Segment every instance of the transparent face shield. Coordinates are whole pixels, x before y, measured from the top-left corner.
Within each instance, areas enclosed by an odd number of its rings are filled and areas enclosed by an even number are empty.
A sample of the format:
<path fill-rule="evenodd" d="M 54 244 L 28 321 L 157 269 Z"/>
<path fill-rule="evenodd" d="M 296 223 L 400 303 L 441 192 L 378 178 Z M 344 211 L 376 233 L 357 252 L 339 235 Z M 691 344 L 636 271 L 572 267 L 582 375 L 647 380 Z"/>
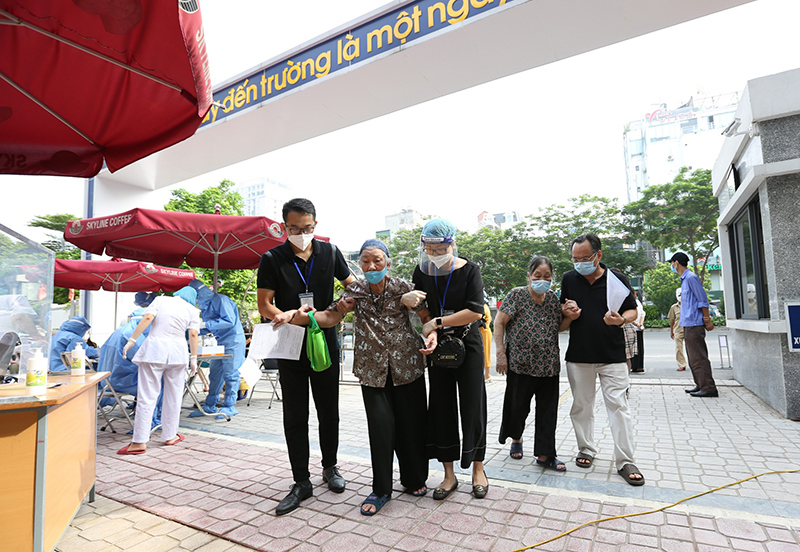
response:
<path fill-rule="evenodd" d="M 421 240 L 419 260 L 419 266 L 421 271 L 426 274 L 434 276 L 447 275 L 453 271 L 458 254 L 454 236 L 438 237 L 429 237 L 423 236 Z"/>

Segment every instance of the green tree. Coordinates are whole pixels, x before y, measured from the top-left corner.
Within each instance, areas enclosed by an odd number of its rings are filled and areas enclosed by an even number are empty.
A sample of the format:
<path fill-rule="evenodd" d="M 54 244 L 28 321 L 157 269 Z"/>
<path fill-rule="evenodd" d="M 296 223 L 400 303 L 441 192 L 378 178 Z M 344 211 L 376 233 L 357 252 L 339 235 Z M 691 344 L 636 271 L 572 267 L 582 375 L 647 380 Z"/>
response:
<path fill-rule="evenodd" d="M 37 216 L 27 224 L 30 227 L 42 228 L 56 232 L 56 234 L 48 234 L 51 238 L 43 242 L 42 245 L 54 251 L 58 259 L 81 259 L 81 250 L 66 241 L 63 237 L 63 233 L 65 229 L 67 222 L 71 220 L 76 220 L 80 218 L 74 215 L 68 214 L 55 214 L 47 215 Z M 69 290 L 64 288 L 54 287 L 53 298 L 54 303 L 61 304 L 65 304 L 69 303 Z M 80 292 L 76 290 L 76 297 Z"/>
<path fill-rule="evenodd" d="M 690 173 L 688 167 L 682 167 L 672 183 L 650 186 L 644 189 L 641 199 L 626 206 L 624 210 L 625 219 L 633 234 L 659 248 L 685 251 L 693 260 L 693 266 L 701 281 L 705 281 L 705 265 L 698 265 L 698 259 L 709 257 L 719 244 L 716 221 L 719 210 L 717 199 L 713 196 L 710 170 L 698 169 Z"/>
<path fill-rule="evenodd" d="M 586 195 L 569 199 L 567 205 L 553 205 L 541 209 L 538 214 L 527 217 L 528 231 L 531 235 L 540 237 L 550 246 L 546 248 L 553 262 L 556 275 L 562 275 L 573 268 L 569 250 L 572 241 L 576 236 L 590 232 L 597 234 L 602 241 L 603 263 L 610 267 L 617 268 L 629 277 L 642 274 L 648 265 L 648 261 L 644 252 L 630 247 L 636 241 L 630 236 L 629 228 L 622 220 L 622 212 L 615 199 Z"/>
<path fill-rule="evenodd" d="M 224 215 L 244 215 L 244 201 L 238 192 L 231 191 L 235 183 L 225 178 L 216 186 L 207 188 L 196 194 L 183 189 L 179 189 L 172 192 L 172 197 L 164 207 L 165 211 L 172 211 L 198 213 L 214 213 L 216 204 L 220 206 L 220 213 Z M 245 309 L 250 310 L 257 308 L 255 296 L 244 291 L 254 291 L 252 284 L 248 290 L 248 284 L 253 276 L 253 269 L 220 269 L 218 272 L 219 292 L 233 299 L 236 304 L 240 306 L 244 303 Z M 182 267 L 194 270 L 198 279 L 211 286 L 213 281 L 213 268 L 200 268 L 190 267 L 184 262 Z"/>

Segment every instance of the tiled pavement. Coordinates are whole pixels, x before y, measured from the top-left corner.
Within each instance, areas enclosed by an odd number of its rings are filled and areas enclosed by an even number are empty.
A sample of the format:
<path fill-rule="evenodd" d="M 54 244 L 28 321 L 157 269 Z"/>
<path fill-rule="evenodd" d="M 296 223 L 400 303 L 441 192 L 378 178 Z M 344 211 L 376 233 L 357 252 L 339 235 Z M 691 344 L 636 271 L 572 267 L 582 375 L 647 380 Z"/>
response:
<path fill-rule="evenodd" d="M 319 467 L 312 469 L 315 495 L 289 516 L 275 517 L 274 508 L 292 484 L 282 436 L 280 401 L 268 409 L 268 385 L 262 383 L 249 408 L 240 402 L 240 413 L 230 423 L 209 418 L 181 420 L 187 439 L 169 450 L 155 442 L 144 456 L 119 456 L 114 453 L 129 437 L 98 433 L 98 503 L 84 506 L 57 548 L 62 551 L 115 550 L 309 550 L 356 552 L 360 550 L 495 550 L 507 552 L 545 540 L 589 520 L 658 508 L 702 491 L 765 471 L 800 469 L 800 424 L 785 419 L 733 380 L 720 381 L 720 399 L 692 399 L 683 392 L 684 380 L 635 380 L 631 393 L 631 406 L 636 415 L 637 463 L 647 478 L 645 487 L 629 487 L 611 468 L 612 445 L 602 400 L 598 395 L 596 429 L 600 452 L 592 469 L 582 470 L 569 461 L 566 474 L 546 473 L 534 463 L 529 442 L 521 462 L 508 458 L 508 446 L 495 443 L 505 382 L 497 377 L 487 387 L 489 407 L 487 470 L 492 486 L 485 500 L 471 498 L 468 473 L 460 476 L 461 488 L 446 501 L 410 497 L 397 484 L 393 498 L 376 517 L 360 516 L 357 507 L 370 490 L 369 454 L 365 438 L 365 420 L 359 387 L 344 383 L 340 388 L 341 433 L 340 466 L 349 483 L 345 494 L 332 494 L 322 485 Z M 662 512 L 590 525 L 536 550 L 603 551 L 687 550 L 800 551 L 800 473 L 767 475 L 693 500 Z M 557 441 L 562 459 L 574 457 L 574 440 L 568 416 L 571 400 L 566 380 L 562 380 Z M 442 476 L 433 462 L 429 485 L 435 486 Z M 319 466 L 318 446 L 312 440 L 312 464 Z M 311 436 L 316 436 L 315 413 L 311 412 Z M 525 437 L 532 442 L 532 428 Z"/>

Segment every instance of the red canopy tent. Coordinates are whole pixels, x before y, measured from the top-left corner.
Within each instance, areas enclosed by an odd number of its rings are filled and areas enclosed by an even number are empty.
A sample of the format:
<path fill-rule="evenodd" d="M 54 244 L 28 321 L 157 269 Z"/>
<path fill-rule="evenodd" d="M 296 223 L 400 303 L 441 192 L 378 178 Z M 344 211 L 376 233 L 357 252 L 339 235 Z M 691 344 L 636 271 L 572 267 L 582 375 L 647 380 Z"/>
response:
<path fill-rule="evenodd" d="M 189 284 L 195 277 L 194 271 L 153 265 L 154 264 L 134 261 L 125 261 L 115 258 L 107 261 L 95 260 L 71 260 L 55 259 L 54 285 L 65 288 L 85 290 L 103 290 L 117 292 L 158 291 L 175 291 Z M 115 296 L 115 306 L 114 321 L 117 322 L 117 301 Z"/>
<path fill-rule="evenodd" d="M 111 172 L 193 135 L 212 103 L 212 93 L 207 54 L 198 0 L 74 0 L 67 2 L 43 2 L 39 0 L 0 0 L 0 153 L 0 174 L 58 175 L 80 177 L 94 177 L 106 163 Z"/>
<path fill-rule="evenodd" d="M 139 209 L 133 209 L 120 214 L 68 222 L 64 234 L 65 240 L 88 252 L 175 266 L 179 265 L 185 260 L 188 265 L 194 267 L 214 268 L 213 290 L 217 289 L 217 269 L 234 269 L 257 268 L 263 253 L 285 241 L 285 233 L 279 223 L 266 217 L 205 214 Z"/>

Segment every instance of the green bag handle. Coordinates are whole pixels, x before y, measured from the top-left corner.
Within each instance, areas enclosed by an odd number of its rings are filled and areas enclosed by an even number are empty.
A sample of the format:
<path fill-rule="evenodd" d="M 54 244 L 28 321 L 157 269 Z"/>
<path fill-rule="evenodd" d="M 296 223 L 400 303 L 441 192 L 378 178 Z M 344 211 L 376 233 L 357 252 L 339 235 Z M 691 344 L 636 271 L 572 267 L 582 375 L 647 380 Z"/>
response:
<path fill-rule="evenodd" d="M 323 371 L 330 367 L 331 363 L 330 357 L 324 332 L 318 324 L 312 312 L 308 312 L 310 323 L 307 329 L 306 343 L 307 351 L 307 356 L 310 361 L 312 369 L 317 372 Z"/>

